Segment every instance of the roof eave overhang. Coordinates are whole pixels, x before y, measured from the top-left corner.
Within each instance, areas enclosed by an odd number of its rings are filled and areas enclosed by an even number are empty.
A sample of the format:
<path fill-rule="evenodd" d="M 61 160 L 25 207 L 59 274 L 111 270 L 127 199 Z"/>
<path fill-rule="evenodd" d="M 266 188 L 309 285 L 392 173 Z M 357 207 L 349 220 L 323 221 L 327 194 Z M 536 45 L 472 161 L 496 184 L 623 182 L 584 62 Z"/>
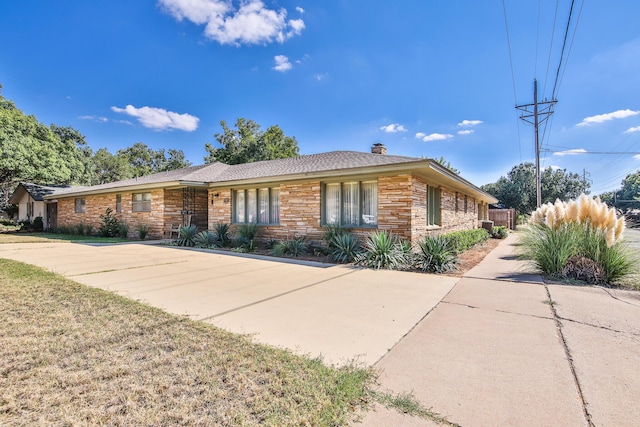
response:
<path fill-rule="evenodd" d="M 187 181 L 175 180 L 177 181 L 172 181 L 157 183 L 149 183 L 128 185 L 98 189 L 88 188 L 71 192 L 60 193 L 44 196 L 44 200 L 61 199 L 61 198 L 87 196 L 112 193 L 140 191 L 146 190 L 179 188 L 190 187 L 196 187 L 207 188 L 207 183 L 200 181 Z"/>
<path fill-rule="evenodd" d="M 448 186 L 474 196 L 487 203 L 497 203 L 497 199 L 435 161 L 427 159 L 413 162 L 353 168 L 338 169 L 334 170 L 262 177 L 258 178 L 212 182 L 208 186 L 213 189 L 227 187 L 253 185 L 265 183 L 296 181 L 315 179 L 320 179 L 377 174 L 406 173 L 413 173 L 424 177 L 441 185 Z"/>

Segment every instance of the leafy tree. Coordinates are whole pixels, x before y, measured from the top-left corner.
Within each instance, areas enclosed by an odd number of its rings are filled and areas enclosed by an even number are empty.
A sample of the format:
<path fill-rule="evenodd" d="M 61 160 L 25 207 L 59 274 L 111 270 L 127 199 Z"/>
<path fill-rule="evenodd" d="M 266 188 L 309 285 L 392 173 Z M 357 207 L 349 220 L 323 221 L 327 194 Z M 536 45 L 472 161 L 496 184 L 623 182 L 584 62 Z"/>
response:
<path fill-rule="evenodd" d="M 163 148 L 159 151 L 162 152 L 163 162 L 158 171 L 160 172 L 174 170 L 188 167 L 192 165 L 192 163 L 186 160 L 183 150 L 168 149 L 169 158 L 166 158 Z"/>
<path fill-rule="evenodd" d="M 136 142 L 133 146 L 122 149 L 116 153 L 116 157 L 120 156 L 126 159 L 131 169 L 132 176 L 142 176 L 154 173 L 177 169 L 190 166 L 190 162 L 186 161 L 182 150 L 169 149 L 169 158 L 167 158 L 164 149 L 154 150 L 141 142 Z"/>
<path fill-rule="evenodd" d="M 287 137 L 279 126 L 273 125 L 263 132 L 257 123 L 250 119 L 238 118 L 235 124 L 235 129 L 230 129 L 224 120 L 220 122 L 224 132 L 215 134 L 215 139 L 221 147 L 217 148 L 207 143 L 205 147 L 209 154 L 204 159 L 207 164 L 217 161 L 228 164 L 235 164 L 294 157 L 298 156 L 299 150 L 295 137 Z"/>
<path fill-rule="evenodd" d="M 640 169 L 634 173 L 627 175 L 621 183 L 622 187 L 618 190 L 606 193 L 600 195 L 601 199 L 610 206 L 614 206 L 617 208 L 625 210 L 632 209 L 636 209 L 640 208 Z"/>
<path fill-rule="evenodd" d="M 531 163 L 524 163 L 513 167 L 506 177 L 500 177 L 496 183 L 484 185 L 482 189 L 498 198 L 499 203 L 509 208 L 514 208 L 520 214 L 527 214 L 536 209 L 536 180 L 535 165 Z M 547 168 L 541 171 L 541 195 L 542 203 L 553 202 L 557 199 L 565 201 L 569 199 L 578 197 L 582 192 L 587 192 L 589 184 L 583 177 L 575 173 L 570 173 L 565 170 Z"/>
<path fill-rule="evenodd" d="M 126 157 L 122 155 L 113 155 L 105 148 L 101 148 L 93 155 L 92 162 L 91 185 L 95 185 L 113 182 L 133 177 L 131 168 Z"/>
<path fill-rule="evenodd" d="M 71 127 L 61 127 L 51 123 L 50 128 L 59 140 L 59 144 L 58 153 L 66 159 L 69 168 L 71 172 L 70 183 L 87 185 L 91 183 L 92 156 L 93 154 L 92 150 L 88 145 L 83 135 L 78 131 Z"/>

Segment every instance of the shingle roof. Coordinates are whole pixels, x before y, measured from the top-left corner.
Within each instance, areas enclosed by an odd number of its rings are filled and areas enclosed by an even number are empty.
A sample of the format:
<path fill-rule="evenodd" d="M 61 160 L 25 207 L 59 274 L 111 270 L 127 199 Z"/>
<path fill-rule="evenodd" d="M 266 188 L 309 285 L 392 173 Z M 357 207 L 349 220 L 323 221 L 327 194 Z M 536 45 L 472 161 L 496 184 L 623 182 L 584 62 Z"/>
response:
<path fill-rule="evenodd" d="M 234 165 L 230 167 L 218 176 L 218 181 L 232 181 L 292 175 L 298 174 L 331 171 L 398 164 L 420 161 L 421 159 L 412 157 L 388 155 L 383 155 L 351 151 L 334 151 L 319 154 L 303 155 L 298 157 Z"/>
<path fill-rule="evenodd" d="M 45 186 L 32 183 L 22 182 L 20 184 L 24 187 L 24 188 L 31 196 L 35 201 L 42 201 L 44 196 L 46 196 L 60 193 L 73 187 L 68 186 L 64 185 L 58 186 Z M 75 187 L 76 190 L 79 187 Z"/>
<path fill-rule="evenodd" d="M 211 167 L 217 165 L 227 166 L 217 162 L 216 164 L 195 166 L 158 173 L 135 178 L 87 187 L 84 188 L 84 190 L 98 191 L 145 184 L 159 184 L 169 182 L 181 181 L 185 180 L 190 181 L 189 176 L 204 168 Z M 77 188 L 73 188 L 63 192 L 64 193 L 73 193 L 77 191 Z"/>
<path fill-rule="evenodd" d="M 421 167 L 428 167 L 430 160 L 406 156 L 386 155 L 352 151 L 334 151 L 323 153 L 299 156 L 292 158 L 262 161 L 235 165 L 229 165 L 219 162 L 169 171 L 121 181 L 89 187 L 79 190 L 74 188 L 59 194 L 62 195 L 80 193 L 104 192 L 113 189 L 145 185 L 149 186 L 175 183 L 179 184 L 198 183 L 208 184 L 213 183 L 230 183 L 243 181 L 285 178 L 303 174 L 318 174 L 354 170 L 359 170 L 375 167 L 394 166 L 416 164 Z M 474 188 L 473 184 L 467 182 L 460 178 L 465 184 Z"/>
<path fill-rule="evenodd" d="M 407 163 L 419 161 L 422 159 L 412 157 L 375 154 L 351 151 L 334 151 L 325 153 L 306 155 L 284 159 L 262 161 L 236 165 L 229 165 L 218 162 L 210 164 L 190 167 L 109 183 L 84 188 L 80 191 L 102 191 L 119 188 L 152 184 L 160 184 L 181 181 L 211 183 L 236 181 L 310 173 Z M 61 192 L 61 194 L 71 194 L 79 192 L 77 188 L 72 188 Z"/>

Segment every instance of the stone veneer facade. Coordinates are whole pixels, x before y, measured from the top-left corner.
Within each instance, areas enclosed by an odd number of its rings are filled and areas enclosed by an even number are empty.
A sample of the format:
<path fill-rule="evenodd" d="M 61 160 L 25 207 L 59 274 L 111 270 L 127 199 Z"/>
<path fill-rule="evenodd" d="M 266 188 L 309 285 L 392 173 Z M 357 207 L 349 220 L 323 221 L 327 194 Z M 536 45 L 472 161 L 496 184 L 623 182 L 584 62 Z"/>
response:
<path fill-rule="evenodd" d="M 58 198 L 58 227 L 70 227 L 79 224 L 90 225 L 96 233 L 102 222 L 100 215 L 104 215 L 107 208 L 111 208 L 118 220 L 127 224 L 129 237 L 137 237 L 137 228 L 139 224 L 149 224 L 149 230 L 148 236 L 155 239 L 162 238 L 171 224 L 178 224 L 182 223 L 183 198 L 182 189 L 173 190 L 155 189 L 156 190 L 127 191 L 104 194 L 62 198 Z M 195 211 L 191 212 L 193 223 L 203 230 L 207 225 L 207 190 L 196 190 L 195 195 Z M 132 212 L 132 193 L 142 193 L 151 191 L 151 210 L 146 212 Z M 85 199 L 85 213 L 75 212 L 75 202 L 76 198 Z M 121 195 L 121 212 L 116 212 L 116 195 Z"/>
<path fill-rule="evenodd" d="M 486 218 L 486 204 L 480 204 L 472 197 L 440 185 L 441 199 L 441 226 L 427 226 L 427 182 L 421 178 L 410 174 L 391 176 L 378 176 L 378 230 L 387 230 L 414 243 L 426 235 L 476 228 L 479 220 Z M 82 223 L 93 227 L 96 232 L 102 221 L 100 217 L 109 206 L 120 221 L 124 221 L 129 227 L 129 237 L 137 237 L 137 224 L 149 224 L 149 238 L 162 238 L 169 227 L 181 224 L 183 220 L 183 189 L 152 189 L 151 212 L 132 212 L 132 191 L 115 192 L 101 195 L 80 196 L 85 199 L 86 213 L 75 213 L 75 197 L 62 198 L 58 199 L 58 227 L 67 227 Z M 313 180 L 301 182 L 280 184 L 280 224 L 259 226 L 258 238 L 284 240 L 305 236 L 308 240 L 322 243 L 323 228 L 321 215 L 322 207 L 322 181 Z M 195 196 L 190 205 L 191 222 L 201 230 L 205 229 L 214 230 L 217 223 L 232 223 L 232 188 L 213 188 L 208 190 L 194 189 Z M 377 228 L 364 227 L 350 229 L 356 235 L 363 236 Z M 122 212 L 116 213 L 116 194 L 122 197 Z M 356 178 L 345 178 L 346 182 Z M 232 230 L 238 226 L 232 224 Z"/>
<path fill-rule="evenodd" d="M 441 191 L 441 226 L 427 226 L 427 182 L 410 174 L 392 176 L 378 176 L 378 230 L 387 230 L 414 243 L 426 235 L 476 228 L 479 220 L 477 202 L 473 197 L 445 187 L 439 187 Z M 322 243 L 323 228 L 321 216 L 322 206 L 322 198 L 321 194 L 322 182 L 314 180 L 305 182 L 280 184 L 280 224 L 259 226 L 258 237 L 265 239 L 274 239 L 281 240 L 304 236 L 309 240 L 318 243 Z M 232 188 L 219 189 L 209 189 L 209 199 L 214 202 L 209 204 L 208 228 L 213 231 L 217 223 L 232 223 Z M 350 229 L 353 233 L 363 236 L 377 228 L 364 227 Z M 349 178 L 344 181 L 351 181 L 355 178 Z M 238 225 L 231 225 L 233 230 Z M 456 210 L 456 197 L 458 201 Z"/>

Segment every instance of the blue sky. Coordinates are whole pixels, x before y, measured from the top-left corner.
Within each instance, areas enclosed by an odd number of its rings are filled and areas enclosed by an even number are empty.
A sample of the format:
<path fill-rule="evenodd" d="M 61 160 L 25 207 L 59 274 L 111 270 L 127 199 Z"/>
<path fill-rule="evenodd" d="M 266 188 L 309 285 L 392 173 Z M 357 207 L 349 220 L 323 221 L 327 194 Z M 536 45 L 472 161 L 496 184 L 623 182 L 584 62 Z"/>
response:
<path fill-rule="evenodd" d="M 41 121 L 79 129 L 94 150 L 105 146 L 111 153 L 140 141 L 155 149 L 180 148 L 194 164 L 201 164 L 206 153 L 203 145 L 215 142 L 214 134 L 221 131 L 220 119 L 232 125 L 239 116 L 255 120 L 264 128 L 276 124 L 298 141 L 302 155 L 337 150 L 368 151 L 372 143 L 384 142 L 390 154 L 439 158 L 443 155 L 463 176 L 478 185 L 494 182 L 521 161 L 534 161 L 533 128 L 520 122 L 514 105 L 533 102 L 533 78 L 539 79 L 539 98 L 551 98 L 571 1 L 496 0 L 402 1 L 327 1 L 113 0 L 100 2 L 73 0 L 53 2 L 22 0 L 2 2 L 0 11 L 0 78 L 4 96 Z M 589 173 L 596 193 L 617 188 L 625 175 L 640 169 L 640 155 L 589 154 L 584 152 L 640 152 L 640 3 L 636 0 L 576 0 L 556 96 L 559 101 L 544 133 L 542 165 Z"/>

